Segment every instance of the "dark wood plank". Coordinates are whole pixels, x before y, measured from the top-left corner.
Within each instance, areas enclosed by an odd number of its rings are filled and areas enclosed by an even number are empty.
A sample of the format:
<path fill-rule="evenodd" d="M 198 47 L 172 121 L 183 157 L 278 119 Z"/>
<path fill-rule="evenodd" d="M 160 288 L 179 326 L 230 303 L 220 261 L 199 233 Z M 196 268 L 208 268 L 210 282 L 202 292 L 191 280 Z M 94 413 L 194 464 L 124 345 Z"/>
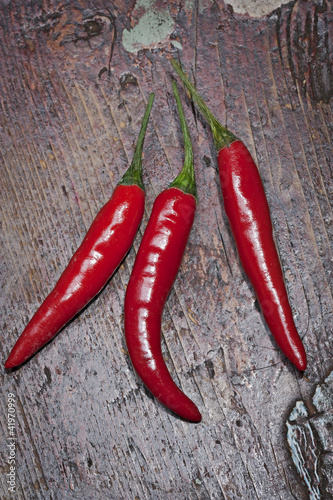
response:
<path fill-rule="evenodd" d="M 7 394 L 16 394 L 16 498 L 29 499 L 144 499 L 307 499 L 308 493 L 297 473 L 288 450 L 286 420 L 296 401 L 303 399 L 313 417 L 312 393 L 332 370 L 332 93 L 332 3 L 293 1 L 261 20 L 235 14 L 222 0 L 215 1 L 155 3 L 155 9 L 175 22 L 167 38 L 134 54 L 124 49 L 124 30 L 131 30 L 146 12 L 133 2 L 69 1 L 14 1 L 0 4 L 0 136 L 2 251 L 1 279 L 2 329 L 1 360 L 5 360 L 18 335 L 57 280 L 99 209 L 107 200 L 131 158 L 148 94 L 154 90 L 156 97 L 144 149 L 144 176 L 147 194 L 145 217 L 130 253 L 104 291 L 91 305 L 34 358 L 14 373 L 0 372 L 2 390 L 0 423 L 5 438 L 2 448 L 1 497 L 8 498 Z M 295 319 L 306 348 L 310 365 L 302 377 L 281 354 L 265 325 L 249 283 L 242 271 L 223 207 L 211 134 L 182 89 L 182 97 L 194 148 L 199 201 L 196 219 L 179 273 L 167 303 L 163 320 L 163 352 L 173 378 L 200 408 L 204 419 L 198 426 L 182 422 L 151 398 L 132 370 L 123 335 L 123 305 L 126 286 L 154 198 L 177 175 L 183 160 L 182 139 L 170 81 L 169 54 L 179 57 L 217 117 L 243 139 L 257 161 L 269 202 L 279 251 Z M 327 492 L 325 480 L 318 486 L 324 499 Z"/>

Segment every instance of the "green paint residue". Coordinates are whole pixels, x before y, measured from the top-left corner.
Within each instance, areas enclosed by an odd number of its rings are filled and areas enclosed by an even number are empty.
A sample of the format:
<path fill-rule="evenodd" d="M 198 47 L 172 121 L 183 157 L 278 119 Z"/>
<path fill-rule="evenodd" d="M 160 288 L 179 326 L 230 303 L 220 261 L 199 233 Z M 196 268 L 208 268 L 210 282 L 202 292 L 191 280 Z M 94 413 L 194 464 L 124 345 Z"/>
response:
<path fill-rule="evenodd" d="M 150 0 L 137 0 L 136 8 L 144 7 L 145 12 L 141 17 L 136 25 L 131 30 L 124 30 L 122 40 L 124 48 L 128 51 L 136 53 L 140 49 L 154 46 L 166 39 L 172 33 L 174 26 L 174 21 L 169 11 L 166 9 L 162 11 L 154 7 L 154 1 Z"/>
<path fill-rule="evenodd" d="M 176 48 L 180 50 L 182 50 L 182 46 L 181 43 L 176 40 L 172 40 L 172 45 Z"/>
<path fill-rule="evenodd" d="M 294 407 L 289 416 L 289 420 L 290 422 L 297 421 L 298 418 L 305 418 L 309 416 L 308 413 L 306 406 L 303 401 L 297 401 Z"/>

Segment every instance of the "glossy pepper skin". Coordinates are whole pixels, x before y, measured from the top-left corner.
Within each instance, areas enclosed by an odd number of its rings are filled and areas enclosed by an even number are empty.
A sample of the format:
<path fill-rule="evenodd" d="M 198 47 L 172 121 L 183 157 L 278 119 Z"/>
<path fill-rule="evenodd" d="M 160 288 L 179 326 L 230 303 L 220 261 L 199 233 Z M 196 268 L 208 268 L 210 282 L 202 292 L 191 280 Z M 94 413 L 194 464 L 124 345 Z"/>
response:
<path fill-rule="evenodd" d="M 192 195 L 183 193 L 179 188 L 171 188 L 164 191 L 157 197 L 135 261 L 134 267 L 127 288 L 125 302 L 125 336 L 129 354 L 135 370 L 145 385 L 160 402 L 183 418 L 192 421 L 197 422 L 201 420 L 200 414 L 194 403 L 177 387 L 170 374 L 162 356 L 161 345 L 161 319 L 165 303 L 172 286 L 180 265 L 193 222 L 196 206 L 196 200 Z"/>
<path fill-rule="evenodd" d="M 184 167 L 181 173 L 173 183 L 156 198 L 148 224 L 141 242 L 140 246 L 126 291 L 125 302 L 125 336 L 129 354 L 133 365 L 137 373 L 145 385 L 159 401 L 182 418 L 194 422 L 199 422 L 201 418 L 200 412 L 194 403 L 177 387 L 168 370 L 163 358 L 161 348 L 161 320 L 164 306 L 179 268 L 193 222 L 196 208 L 195 185 L 191 145 L 177 90 L 173 81 L 173 86 L 181 121 L 185 141 L 185 158 Z"/>
<path fill-rule="evenodd" d="M 289 360 L 302 372 L 306 369 L 307 361 L 304 347 L 295 326 L 285 286 L 280 262 L 274 240 L 271 219 L 268 205 L 260 175 L 254 160 L 245 145 L 227 129 L 221 125 L 208 108 L 176 61 L 170 60 L 173 66 L 211 127 L 218 156 L 219 173 L 224 205 L 242 265 L 254 289 L 266 321 L 279 347 Z"/>
<path fill-rule="evenodd" d="M 306 370 L 306 356 L 304 348 L 295 326 L 285 286 L 281 267 L 273 236 L 273 230 L 267 201 L 261 179 L 257 168 L 248 150 L 241 141 L 233 141 L 229 147 L 222 148 L 218 154 L 218 161 L 221 185 L 225 209 L 236 244 L 242 265 L 254 289 L 266 321 L 277 343 L 282 351 L 299 370 Z"/>
<path fill-rule="evenodd" d="M 92 300 L 105 285 L 126 255 L 132 244 L 139 225 L 143 216 L 145 195 L 142 182 L 142 169 L 141 158 L 144 137 L 154 97 L 151 93 L 144 117 L 132 163 L 120 182 L 115 189 L 110 200 L 100 210 L 89 229 L 80 246 L 75 253 L 53 289 L 41 305 L 26 327 L 14 346 L 5 364 L 5 368 L 14 368 L 27 360 L 49 341 L 82 309 Z"/>

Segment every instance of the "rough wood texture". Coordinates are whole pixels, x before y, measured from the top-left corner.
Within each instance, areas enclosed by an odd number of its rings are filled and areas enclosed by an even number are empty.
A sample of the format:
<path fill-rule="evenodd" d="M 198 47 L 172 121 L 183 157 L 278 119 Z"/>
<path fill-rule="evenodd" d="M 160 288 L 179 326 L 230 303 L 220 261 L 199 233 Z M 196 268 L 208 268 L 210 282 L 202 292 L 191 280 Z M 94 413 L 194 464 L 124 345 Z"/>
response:
<path fill-rule="evenodd" d="M 296 400 L 304 400 L 311 416 L 311 394 L 332 368 L 332 137 L 333 51 L 332 2 L 315 0 L 291 2 L 262 20 L 236 15 L 223 1 L 155 2 L 155 11 L 168 12 L 174 22 L 170 35 L 155 46 L 130 54 L 122 44 L 123 30 L 134 27 L 144 12 L 132 1 L 2 1 L 0 5 L 0 55 L 1 275 L 1 358 L 4 362 L 18 335 L 56 281 L 100 207 L 107 200 L 131 158 L 149 91 L 157 92 L 145 144 L 144 178 L 147 189 L 146 214 L 132 250 L 110 283 L 94 302 L 44 349 L 13 374 L 1 370 L 1 430 L 7 440 L 7 393 L 16 394 L 16 498 L 26 499 L 251 499 L 270 500 L 306 499 L 308 494 L 292 463 L 286 440 L 286 419 Z M 152 399 L 135 375 L 127 355 L 123 332 L 123 297 L 140 240 L 155 197 L 176 175 L 182 164 L 182 139 L 170 82 L 171 69 L 166 57 L 170 53 L 180 58 L 218 119 L 243 139 L 257 161 L 268 198 L 291 304 L 309 359 L 304 378 L 285 360 L 266 328 L 250 286 L 240 266 L 222 205 L 211 133 L 182 90 L 182 96 L 194 146 L 199 202 L 197 215 L 184 260 L 165 310 L 163 325 L 163 351 L 172 376 L 200 408 L 204 419 L 198 426 L 182 422 Z M 10 498 L 6 481 L 9 465 L 6 439 L 1 447 L 1 498 Z"/>

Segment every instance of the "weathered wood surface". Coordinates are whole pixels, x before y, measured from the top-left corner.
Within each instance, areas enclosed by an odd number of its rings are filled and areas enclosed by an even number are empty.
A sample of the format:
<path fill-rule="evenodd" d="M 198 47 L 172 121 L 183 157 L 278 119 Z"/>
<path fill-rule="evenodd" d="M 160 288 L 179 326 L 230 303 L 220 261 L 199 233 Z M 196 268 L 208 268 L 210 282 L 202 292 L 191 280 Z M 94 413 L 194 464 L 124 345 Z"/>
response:
<path fill-rule="evenodd" d="M 4 438 L 1 448 L 1 498 L 11 498 L 6 482 L 8 465 L 7 393 L 16 394 L 16 497 L 24 499 L 277 499 L 308 499 L 308 493 L 297 474 L 287 446 L 285 421 L 296 400 L 304 400 L 312 413 L 311 399 L 316 385 L 332 370 L 332 56 L 333 50 L 332 3 L 317 0 L 291 2 L 262 20 L 237 15 L 221 1 L 155 2 L 156 11 L 167 12 L 173 23 L 170 35 L 156 45 L 131 53 L 124 49 L 124 32 L 137 24 L 144 12 L 129 1 L 0 1 L 0 60 L 1 270 L 1 358 L 4 362 L 18 335 L 57 280 L 97 212 L 107 200 L 130 160 L 149 92 L 157 92 L 144 149 L 144 177 L 147 190 L 146 215 L 131 252 L 111 281 L 95 301 L 45 348 L 20 369 L 10 374 L 1 369 L 1 427 Z M 264 323 L 251 288 L 241 269 L 223 208 L 211 134 L 182 91 L 182 96 L 194 147 L 199 199 L 198 211 L 182 266 L 167 304 L 163 320 L 163 352 L 173 378 L 196 403 L 203 414 L 203 422 L 196 426 L 179 420 L 151 398 L 134 373 L 126 352 L 123 330 L 123 304 L 126 285 L 155 196 L 174 178 L 182 164 L 182 139 L 170 81 L 168 54 L 179 55 L 215 114 L 244 140 L 258 163 L 270 206 L 276 237 L 295 319 L 308 355 L 308 368 L 302 377 L 280 353 Z M 331 498 L 323 483 L 318 484 L 323 498 Z"/>

